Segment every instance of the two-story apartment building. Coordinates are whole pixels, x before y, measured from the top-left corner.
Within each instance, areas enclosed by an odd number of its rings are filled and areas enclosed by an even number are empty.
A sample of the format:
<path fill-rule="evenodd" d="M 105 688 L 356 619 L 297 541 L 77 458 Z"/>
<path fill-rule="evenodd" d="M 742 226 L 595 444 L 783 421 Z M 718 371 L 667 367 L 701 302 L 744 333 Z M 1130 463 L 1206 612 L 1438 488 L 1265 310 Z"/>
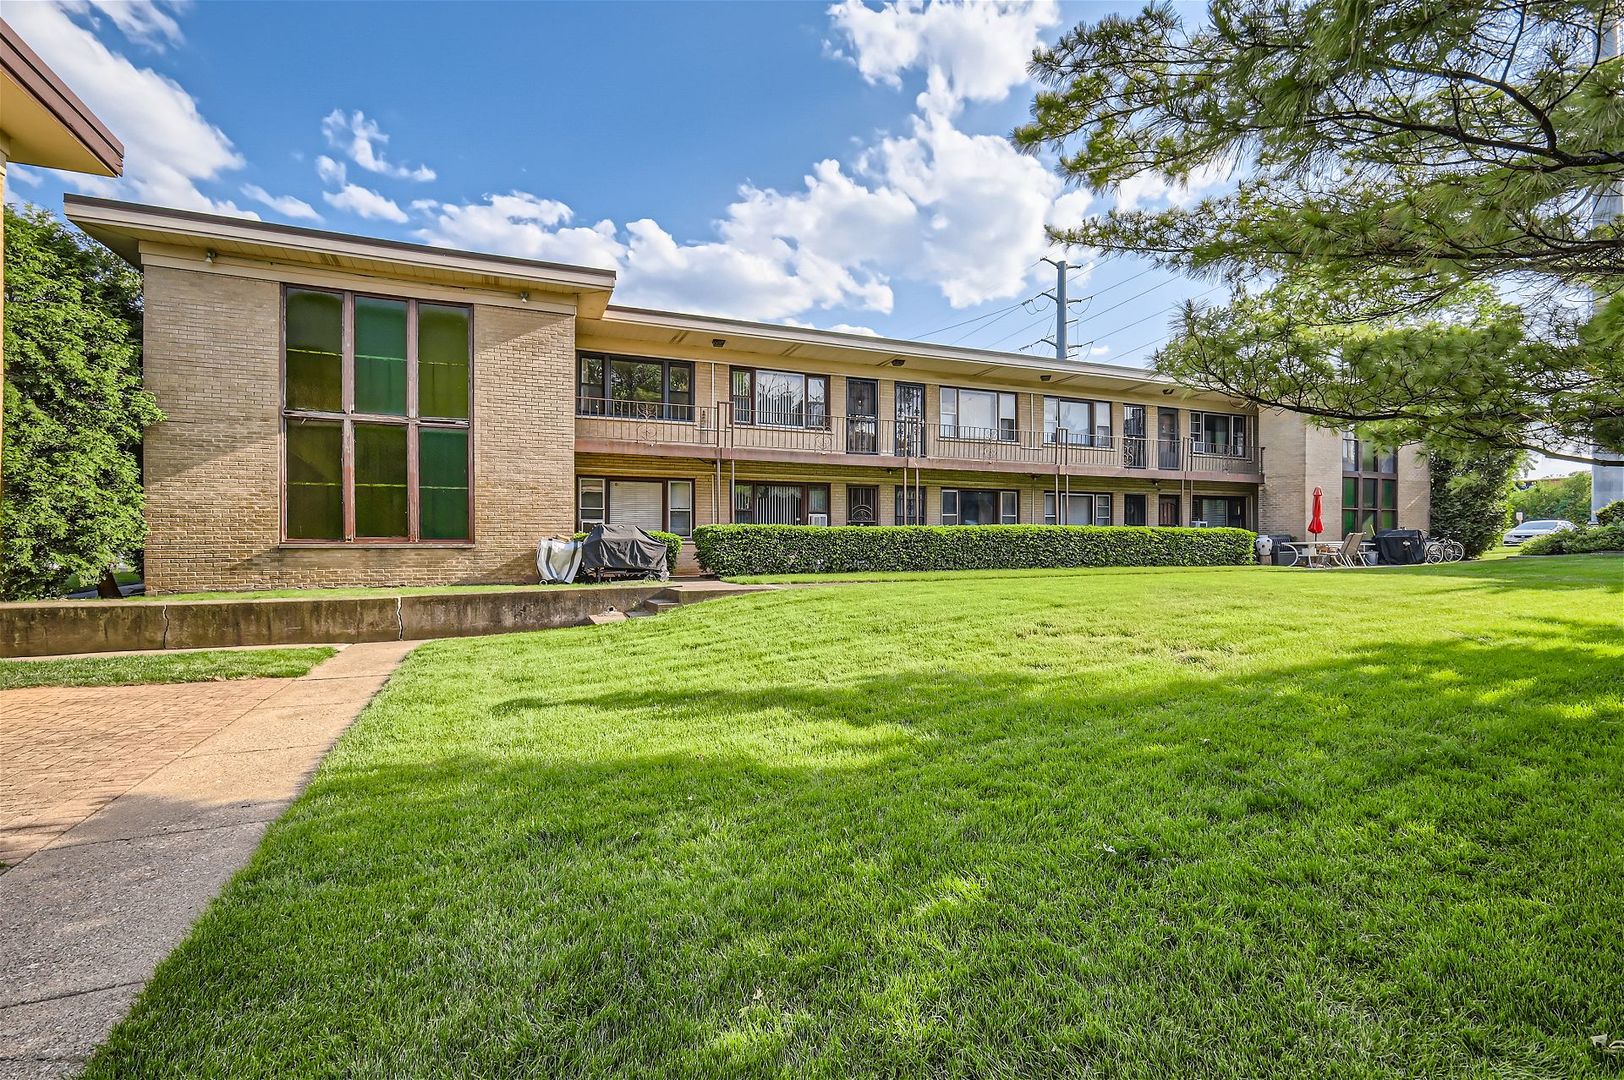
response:
<path fill-rule="evenodd" d="M 144 450 L 149 535 L 145 571 L 152 591 L 308 585 L 424 584 L 534 580 L 534 543 L 609 520 L 680 533 L 717 521 L 820 525 L 1025 523 L 1236 526 L 1303 535 L 1314 486 L 1324 489 L 1327 530 L 1427 525 L 1426 465 L 1411 448 L 1390 453 L 1221 396 L 1193 392 L 1146 370 L 614 306 L 614 273 L 72 196 L 67 216 L 145 272 L 145 376 L 167 418 L 148 432 Z"/>

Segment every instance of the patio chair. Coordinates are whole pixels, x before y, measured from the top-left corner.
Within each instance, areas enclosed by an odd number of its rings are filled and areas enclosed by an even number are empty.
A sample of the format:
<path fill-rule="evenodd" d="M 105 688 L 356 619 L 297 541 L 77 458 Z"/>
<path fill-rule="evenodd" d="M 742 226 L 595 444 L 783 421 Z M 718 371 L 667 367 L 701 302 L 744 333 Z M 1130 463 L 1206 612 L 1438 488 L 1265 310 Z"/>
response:
<path fill-rule="evenodd" d="M 1328 556 L 1329 561 L 1332 565 L 1347 568 L 1363 567 L 1366 565 L 1360 550 L 1363 537 L 1362 532 L 1354 532 L 1346 536 L 1341 547 L 1330 552 Z"/>

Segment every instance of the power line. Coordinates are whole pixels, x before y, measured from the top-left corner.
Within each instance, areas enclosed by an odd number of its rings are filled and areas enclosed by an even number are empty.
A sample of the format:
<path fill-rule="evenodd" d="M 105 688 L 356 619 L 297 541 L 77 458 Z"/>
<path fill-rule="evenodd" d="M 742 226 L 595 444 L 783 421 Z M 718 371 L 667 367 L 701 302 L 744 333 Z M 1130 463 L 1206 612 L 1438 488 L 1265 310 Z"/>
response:
<path fill-rule="evenodd" d="M 1146 316 L 1108 331 L 1094 335 L 1092 340 L 1096 342 L 1120 332 L 1142 324 L 1177 309 L 1185 303 L 1202 298 L 1225 287 L 1221 284 L 1212 287 L 1200 293 L 1153 312 Z"/>
<path fill-rule="evenodd" d="M 926 338 L 934 334 L 941 333 L 972 323 L 979 322 L 997 315 L 1005 314 L 1023 305 L 1028 300 L 1021 300 L 1005 308 L 1000 309 L 953 324 L 929 331 L 908 335 L 910 338 L 921 339 Z"/>
<path fill-rule="evenodd" d="M 1018 309 L 1024 307 L 1038 298 L 1034 297 L 1022 301 L 1006 309 L 990 322 L 975 328 L 946 343 L 950 345 L 956 344 L 987 329 Z"/>
<path fill-rule="evenodd" d="M 1044 315 L 994 342 L 980 347 L 990 350 L 1011 339 L 1029 333 L 1048 322 L 1048 316 Z"/>

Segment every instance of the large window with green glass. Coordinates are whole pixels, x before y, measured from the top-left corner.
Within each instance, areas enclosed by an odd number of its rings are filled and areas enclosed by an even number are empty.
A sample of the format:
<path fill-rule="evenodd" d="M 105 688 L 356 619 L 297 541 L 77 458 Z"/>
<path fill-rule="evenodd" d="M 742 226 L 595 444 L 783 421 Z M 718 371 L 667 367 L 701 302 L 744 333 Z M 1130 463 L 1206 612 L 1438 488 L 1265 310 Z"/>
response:
<path fill-rule="evenodd" d="M 289 286 L 285 291 L 284 325 L 285 537 L 289 542 L 451 542 L 471 540 L 470 436 L 471 310 L 464 306 Z"/>
<path fill-rule="evenodd" d="M 1360 437 L 1355 432 L 1343 432 L 1342 532 L 1344 537 L 1357 530 L 1369 538 L 1375 531 L 1398 528 L 1397 451 Z"/>

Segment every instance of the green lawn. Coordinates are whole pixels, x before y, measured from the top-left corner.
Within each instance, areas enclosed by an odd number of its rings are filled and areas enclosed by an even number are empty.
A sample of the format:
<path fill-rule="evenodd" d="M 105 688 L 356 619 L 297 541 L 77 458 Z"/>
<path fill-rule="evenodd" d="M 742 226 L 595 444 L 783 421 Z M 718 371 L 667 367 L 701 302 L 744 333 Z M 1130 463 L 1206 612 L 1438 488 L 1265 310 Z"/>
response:
<path fill-rule="evenodd" d="M 301 676 L 337 651 L 329 646 L 267 649 L 215 650 L 53 660 L 0 660 L 0 690 L 45 686 L 94 686 L 192 682 L 250 678 L 289 678 Z"/>
<path fill-rule="evenodd" d="M 1129 572 L 1011 575 L 787 590 L 719 600 L 616 626 L 432 643 L 419 649 L 329 757 L 313 783 L 158 975 L 90 1068 L 90 1077 L 476 1076 L 1161 1077 L 1618 1075 L 1588 1040 L 1624 1024 L 1624 559 L 1506 560 L 1387 573 Z"/>

